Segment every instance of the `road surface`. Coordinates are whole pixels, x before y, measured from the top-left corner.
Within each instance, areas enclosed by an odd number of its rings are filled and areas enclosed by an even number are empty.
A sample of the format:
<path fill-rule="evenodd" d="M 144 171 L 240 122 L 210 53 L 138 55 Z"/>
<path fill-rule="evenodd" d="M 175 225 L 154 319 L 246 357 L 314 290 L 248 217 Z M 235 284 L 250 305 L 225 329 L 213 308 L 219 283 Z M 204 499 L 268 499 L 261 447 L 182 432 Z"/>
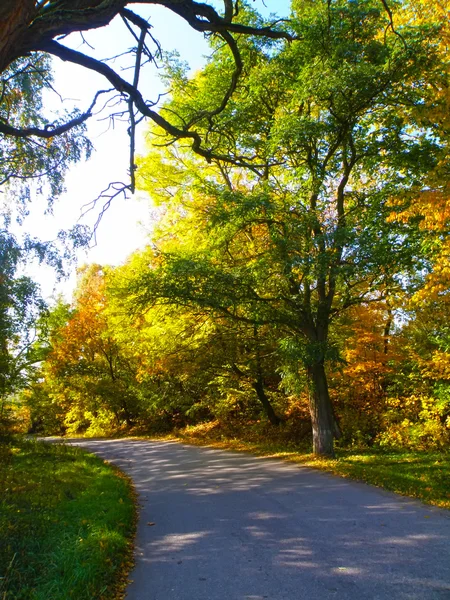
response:
<path fill-rule="evenodd" d="M 188 446 L 179 443 L 123 440 L 72 440 L 78 445 L 95 452 L 119 466 L 134 479 L 141 507 L 136 542 L 136 564 L 126 598 L 131 600 L 450 600 L 450 513 L 368 486 L 286 463 L 213 449 Z"/>

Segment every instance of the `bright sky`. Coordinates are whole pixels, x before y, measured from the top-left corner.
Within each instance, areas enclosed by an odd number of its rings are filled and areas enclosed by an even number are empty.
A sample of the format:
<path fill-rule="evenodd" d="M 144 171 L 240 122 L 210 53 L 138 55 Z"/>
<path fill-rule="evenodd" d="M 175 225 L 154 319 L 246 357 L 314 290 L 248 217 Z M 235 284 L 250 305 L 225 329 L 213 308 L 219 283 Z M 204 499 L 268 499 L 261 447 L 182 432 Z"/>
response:
<path fill-rule="evenodd" d="M 111 128 L 103 113 L 89 120 L 88 134 L 95 147 L 94 153 L 89 161 L 75 165 L 66 178 L 67 192 L 57 201 L 52 215 L 46 214 L 43 201 L 37 198 L 33 200 L 31 216 L 26 219 L 25 227 L 31 234 L 43 239 L 54 239 L 59 229 L 68 229 L 78 222 L 84 206 L 95 198 L 112 181 L 127 181 L 128 155 L 128 137 L 125 123 L 117 123 Z M 101 264 L 121 264 L 131 252 L 144 246 L 151 228 L 151 201 L 138 193 L 130 199 L 116 198 L 104 215 L 97 231 L 97 245 L 88 251 L 79 252 L 79 264 L 97 262 Z M 177 50 L 194 72 L 203 66 L 209 49 L 203 35 L 190 28 L 185 21 L 162 7 L 154 6 L 138 12 L 153 24 L 153 33 L 165 51 Z M 100 76 L 79 67 L 55 59 L 54 66 L 55 79 L 54 87 L 64 98 L 63 107 L 70 109 L 74 104 L 83 110 L 88 107 L 98 89 L 106 89 L 110 86 Z M 63 43 L 101 58 L 114 56 L 128 49 L 133 43 L 119 18 L 107 27 L 84 34 L 85 40 L 95 48 L 95 52 L 86 46 L 82 47 L 83 39 L 77 34 L 66 38 Z M 45 296 L 49 297 L 53 292 L 64 293 L 68 300 L 75 283 L 75 266 L 70 279 L 55 286 L 55 275 L 51 269 L 31 264 L 28 273 L 41 284 Z M 146 99 L 155 100 L 164 89 L 155 67 L 147 67 L 141 76 L 141 87 Z M 255 5 L 265 16 L 275 11 L 279 14 L 288 14 L 289 0 L 267 0 L 264 7 L 262 0 L 257 0 Z M 101 206 L 86 215 L 80 222 L 93 226 Z M 146 129 L 146 124 L 141 128 L 138 151 L 144 152 L 144 136 Z M 45 102 L 50 107 L 61 105 L 53 93 Z"/>

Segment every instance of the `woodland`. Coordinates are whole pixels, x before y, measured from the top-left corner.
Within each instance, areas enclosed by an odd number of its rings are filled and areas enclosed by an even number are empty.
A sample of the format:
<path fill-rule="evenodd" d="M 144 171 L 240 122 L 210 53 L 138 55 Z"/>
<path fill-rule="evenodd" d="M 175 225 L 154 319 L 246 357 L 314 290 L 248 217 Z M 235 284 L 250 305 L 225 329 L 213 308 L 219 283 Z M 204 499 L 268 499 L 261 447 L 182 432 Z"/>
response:
<path fill-rule="evenodd" d="M 20 265 L 32 255 L 63 271 L 65 256 L 54 244 L 28 238 L 21 244 L 8 229 L 7 213 L 0 234 L 0 429 L 30 433 L 97 436 L 160 433 L 196 426 L 248 435 L 254 433 L 312 447 L 314 454 L 332 456 L 336 446 L 448 450 L 450 439 L 450 219 L 449 180 L 450 102 L 448 1 L 444 0 L 293 0 L 290 19 L 266 24 L 251 3 L 223 2 L 223 12 L 195 2 L 156 2 L 183 16 L 193 28 L 206 32 L 212 51 L 205 68 L 191 76 L 181 56 L 151 53 L 145 44 L 150 27 L 123 2 L 78 1 L 71 11 L 61 2 L 22 2 L 21 8 L 36 11 L 31 21 L 0 42 L 2 93 L 0 100 L 0 178 L 7 194 L 25 211 L 35 179 L 52 201 L 61 193 L 64 171 L 91 150 L 84 126 L 93 108 L 49 124 L 44 118 L 38 96 L 48 84 L 51 54 L 98 71 L 112 84 L 130 118 L 130 180 L 110 195 L 138 189 L 149 194 L 157 218 L 147 246 L 116 267 L 94 264 L 80 267 L 73 302 L 45 303 L 35 282 L 20 274 Z M 107 65 L 65 47 L 56 37 L 106 24 L 119 13 L 136 36 L 134 81 L 129 84 Z M 158 61 L 168 92 L 156 110 L 139 95 L 139 70 L 143 59 Z M 148 151 L 140 157 L 134 151 L 135 123 L 147 117 Z M 87 233 L 77 228 L 61 236 L 68 246 L 82 244 Z M 14 1 L 1 6 L 0 17 L 12 24 Z"/>

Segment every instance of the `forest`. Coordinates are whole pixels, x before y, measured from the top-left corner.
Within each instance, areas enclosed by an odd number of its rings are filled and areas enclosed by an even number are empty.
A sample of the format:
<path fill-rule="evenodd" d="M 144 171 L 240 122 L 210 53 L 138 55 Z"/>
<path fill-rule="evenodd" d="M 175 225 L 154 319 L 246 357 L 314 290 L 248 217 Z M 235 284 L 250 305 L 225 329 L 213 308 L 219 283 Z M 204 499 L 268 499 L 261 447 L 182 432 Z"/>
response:
<path fill-rule="evenodd" d="M 119 266 L 91 264 L 80 267 L 73 301 L 44 302 L 37 285 L 19 269 L 32 254 L 60 268 L 53 246 L 31 239 L 23 246 L 6 228 L 0 232 L 0 428 L 36 434 L 100 436 L 158 434 L 195 427 L 237 436 L 259 435 L 313 448 L 314 454 L 332 456 L 335 448 L 372 447 L 435 450 L 448 449 L 450 440 L 450 250 L 449 149 L 450 135 L 449 26 L 446 2 L 419 0 L 409 2 L 293 0 L 291 19 L 284 24 L 289 39 L 237 33 L 231 46 L 215 35 L 209 38 L 211 53 L 205 68 L 191 76 L 181 56 L 164 55 L 162 71 L 168 91 L 159 113 L 181 132 L 193 128 L 210 149 L 206 156 L 194 151 L 192 143 L 155 120 L 149 127 L 149 151 L 136 158 L 135 188 L 147 193 L 156 221 L 147 246 Z M 251 4 L 240 8 L 239 19 L 252 31 L 264 26 Z M 72 154 L 64 158 L 68 165 L 90 149 L 73 133 Z M 29 101 L 10 94 L 9 113 Z"/>

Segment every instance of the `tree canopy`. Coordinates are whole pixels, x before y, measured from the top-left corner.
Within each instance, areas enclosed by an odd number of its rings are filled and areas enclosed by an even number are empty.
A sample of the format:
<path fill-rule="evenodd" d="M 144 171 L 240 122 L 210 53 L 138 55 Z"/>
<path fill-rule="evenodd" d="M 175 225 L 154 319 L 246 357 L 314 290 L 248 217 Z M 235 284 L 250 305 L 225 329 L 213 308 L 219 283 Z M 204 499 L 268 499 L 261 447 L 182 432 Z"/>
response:
<path fill-rule="evenodd" d="M 69 431 L 105 429 L 154 422 L 162 428 L 209 419 L 251 421 L 261 417 L 281 431 L 292 418 L 298 436 L 304 435 L 307 412 L 312 426 L 314 452 L 332 455 L 334 439 L 393 441 L 414 428 L 424 440 L 432 429 L 439 440 L 447 439 L 447 334 L 442 324 L 430 327 L 432 307 L 447 305 L 447 286 L 440 273 L 447 246 L 447 199 L 444 173 L 448 167 L 448 133 L 437 115 L 446 113 L 447 99 L 443 89 L 446 60 L 440 42 L 443 23 L 404 15 L 397 4 L 390 9 L 376 0 L 353 3 L 338 1 L 294 2 L 290 25 L 291 45 L 257 35 L 239 36 L 235 43 L 243 68 L 232 95 L 221 106 L 236 68 L 234 50 L 212 38 L 213 52 L 204 70 L 189 78 L 179 60 L 168 61 L 166 71 L 171 93 L 159 112 L 179 129 L 193 127 L 212 151 L 207 163 L 192 148 L 192 139 L 175 139 L 163 124 L 153 123 L 152 131 L 161 145 L 138 160 L 137 184 L 159 204 L 160 217 L 148 247 L 117 269 L 92 267 L 83 271 L 74 305 L 54 329 L 51 351 L 29 401 L 35 416 L 55 402 L 64 408 L 58 422 Z M 260 18 L 249 6 L 240 8 L 240 20 L 249 29 L 260 29 Z M 419 396 L 413 394 L 410 382 L 422 378 Z"/>
<path fill-rule="evenodd" d="M 131 292 L 142 305 L 169 301 L 191 303 L 237 321 L 269 326 L 285 333 L 284 346 L 295 349 L 309 377 L 311 389 L 310 404 L 316 452 L 332 454 L 332 438 L 340 435 L 329 396 L 325 365 L 335 354 L 330 337 L 331 327 L 350 307 L 388 299 L 399 291 L 424 265 L 416 223 L 393 218 L 393 198 L 403 200 L 447 154 L 447 142 L 438 125 L 423 125 L 419 105 L 433 109 L 438 102 L 431 91 L 442 66 L 433 46 L 437 30 L 417 26 L 389 31 L 390 18 L 375 1 L 354 4 L 343 2 L 296 3 L 291 24 L 301 42 L 281 49 L 263 41 L 242 40 L 239 51 L 248 61 L 245 76 L 212 128 L 207 117 L 197 122 L 219 153 L 237 157 L 242 153 L 255 157 L 251 165 L 235 167 L 215 159 L 208 173 L 183 148 L 150 154 L 144 161 L 141 177 L 152 195 L 155 187 L 172 204 L 181 203 L 181 216 L 198 211 L 201 219 L 196 228 L 196 243 L 182 230 L 178 243 L 158 246 L 159 269 L 142 270 Z M 226 51 L 218 50 L 203 73 L 193 80 L 178 78 L 167 110 L 183 123 L 208 110 L 220 94 L 231 65 Z M 198 243 L 198 231 L 202 226 L 208 233 L 203 243 Z M 172 221 L 167 231 L 173 237 L 176 229 Z"/>
<path fill-rule="evenodd" d="M 261 18 L 248 22 L 245 11 L 245 3 L 240 0 L 224 0 L 220 10 L 209 4 L 190 0 L 141 0 L 132 2 L 125 0 L 27 0 L 18 3 L 14 0 L 4 0 L 0 9 L 0 71 L 2 82 L 2 94 L 0 104 L 0 129 L 3 157 L 0 181 L 19 180 L 47 175 L 54 195 L 61 190 L 62 177 L 69 164 L 91 149 L 83 128 L 100 102 L 104 105 L 108 97 L 114 96 L 116 115 L 128 115 L 130 142 L 129 182 L 118 191 L 135 190 L 135 163 L 134 156 L 136 123 L 149 118 L 174 139 L 186 139 L 195 152 L 210 161 L 215 157 L 227 162 L 248 162 L 253 158 L 245 154 L 231 157 L 225 154 L 219 156 L 198 124 L 199 119 L 208 119 L 212 129 L 216 118 L 224 109 L 232 95 L 245 66 L 237 42 L 241 35 L 268 39 L 292 41 L 297 35 L 287 19 L 266 24 Z M 221 94 L 214 94 L 215 102 L 203 112 L 182 123 L 158 110 L 157 99 L 144 97 L 140 90 L 140 72 L 145 63 L 158 61 L 161 49 L 148 21 L 139 14 L 140 9 L 155 5 L 162 6 L 183 18 L 192 29 L 222 41 L 230 51 L 231 65 L 225 85 L 221 85 Z M 107 88 L 98 90 L 90 106 L 54 117 L 45 113 L 39 103 L 41 93 L 52 86 L 49 57 L 56 57 L 95 72 L 103 77 Z M 75 32 L 81 33 L 108 25 L 116 17 L 122 19 L 125 33 L 133 45 L 128 51 L 132 61 L 129 77 L 115 67 L 113 61 L 96 59 L 86 44 L 81 51 L 65 43 L 65 38 Z M 375 4 L 386 14 L 393 30 L 392 12 L 388 0 L 378 0 Z M 308 4 L 299 3 L 296 10 L 308 12 Z"/>

